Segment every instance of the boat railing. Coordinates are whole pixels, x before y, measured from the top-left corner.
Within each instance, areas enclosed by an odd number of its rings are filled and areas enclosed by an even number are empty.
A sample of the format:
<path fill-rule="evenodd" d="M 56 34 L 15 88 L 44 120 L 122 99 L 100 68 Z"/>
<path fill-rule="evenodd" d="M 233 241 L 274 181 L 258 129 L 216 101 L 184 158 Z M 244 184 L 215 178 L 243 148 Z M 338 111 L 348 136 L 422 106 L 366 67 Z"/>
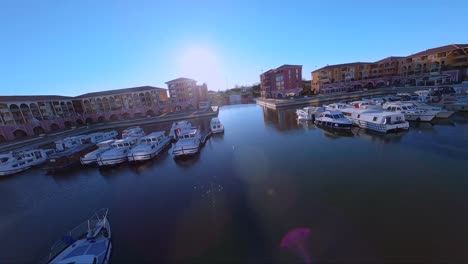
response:
<path fill-rule="evenodd" d="M 40 263 L 48 263 L 58 255 L 64 250 L 78 240 L 85 238 L 88 235 L 89 231 L 93 231 L 97 224 L 107 217 L 108 208 L 104 208 L 98 210 L 87 220 L 74 228 L 70 231 L 66 233 L 63 237 L 52 245 L 50 252 L 48 257 Z"/>

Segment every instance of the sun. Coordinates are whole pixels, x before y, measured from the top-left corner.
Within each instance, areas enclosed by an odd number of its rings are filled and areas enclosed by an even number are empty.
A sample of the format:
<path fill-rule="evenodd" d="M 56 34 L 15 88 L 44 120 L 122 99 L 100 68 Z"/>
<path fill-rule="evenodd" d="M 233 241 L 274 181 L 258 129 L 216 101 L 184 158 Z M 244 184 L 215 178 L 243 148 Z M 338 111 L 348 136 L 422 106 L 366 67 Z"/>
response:
<path fill-rule="evenodd" d="M 224 89 L 226 85 L 224 79 L 225 79 L 221 65 L 220 57 L 215 53 L 213 49 L 209 49 L 204 47 L 198 47 L 194 46 L 188 48 L 182 53 L 180 63 L 180 72 L 183 77 L 193 78 L 199 82 L 197 83 L 207 83 L 209 90 L 213 90 Z"/>

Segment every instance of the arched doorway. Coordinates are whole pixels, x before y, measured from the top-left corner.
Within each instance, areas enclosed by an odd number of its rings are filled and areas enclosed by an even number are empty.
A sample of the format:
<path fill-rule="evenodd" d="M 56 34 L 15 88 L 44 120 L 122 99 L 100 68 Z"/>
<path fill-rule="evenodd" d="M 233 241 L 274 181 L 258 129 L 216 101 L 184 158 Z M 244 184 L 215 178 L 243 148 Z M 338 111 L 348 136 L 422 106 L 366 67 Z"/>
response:
<path fill-rule="evenodd" d="M 146 116 L 149 116 L 154 117 L 155 116 L 155 112 L 153 110 L 149 110 L 146 112 Z"/>
<path fill-rule="evenodd" d="M 77 119 L 76 122 L 77 125 L 83 125 L 84 124 L 82 120 L 81 119 Z"/>
<path fill-rule="evenodd" d="M 123 113 L 121 116 L 123 120 L 127 120 L 130 119 L 130 114 L 128 113 Z"/>
<path fill-rule="evenodd" d="M 4 135 L 0 135 L 0 144 L 2 142 L 6 142 L 6 137 Z"/>
<path fill-rule="evenodd" d="M 15 130 L 13 133 L 13 135 L 14 135 L 16 139 L 27 137 L 27 135 L 26 131 L 25 131 L 21 129 L 17 129 L 19 130 Z"/>
<path fill-rule="evenodd" d="M 85 119 L 85 123 L 88 124 L 92 124 L 93 123 L 93 119 L 89 117 Z"/>
<path fill-rule="evenodd" d="M 105 117 L 103 116 L 99 116 L 98 118 L 98 122 L 105 122 Z"/>
<path fill-rule="evenodd" d="M 53 131 L 59 130 L 61 128 L 57 125 L 59 124 L 53 123 L 50 125 L 50 129 Z"/>
<path fill-rule="evenodd" d="M 64 124 L 65 128 L 71 128 L 73 125 L 74 124 L 70 121 L 65 121 Z"/>
<path fill-rule="evenodd" d="M 33 128 L 34 135 L 39 135 L 45 133 L 44 129 L 40 126 L 37 126 Z"/>
<path fill-rule="evenodd" d="M 109 119 L 112 121 L 118 121 L 118 116 L 114 114 L 112 114 Z"/>
<path fill-rule="evenodd" d="M 367 85 L 363 86 L 368 89 L 373 89 L 374 88 L 374 84 L 371 82 L 369 82 L 365 84 Z"/>

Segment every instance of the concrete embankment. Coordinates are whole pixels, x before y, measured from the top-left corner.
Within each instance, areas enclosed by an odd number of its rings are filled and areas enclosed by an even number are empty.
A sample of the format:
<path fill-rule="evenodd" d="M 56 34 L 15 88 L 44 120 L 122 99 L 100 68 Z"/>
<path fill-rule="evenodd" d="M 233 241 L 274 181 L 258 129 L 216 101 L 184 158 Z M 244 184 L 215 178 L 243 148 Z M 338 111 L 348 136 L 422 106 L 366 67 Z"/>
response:
<path fill-rule="evenodd" d="M 126 120 L 94 124 L 73 129 L 50 133 L 49 133 L 44 136 L 36 136 L 10 142 L 5 142 L 0 145 L 0 153 L 4 152 L 21 150 L 24 149 L 29 149 L 38 148 L 52 143 L 57 140 L 67 137 L 90 133 L 98 131 L 140 125 L 160 123 L 177 121 L 216 116 L 219 112 L 214 112 L 210 110 L 209 111 L 184 113 L 171 113 L 167 115 L 155 117 Z"/>
<path fill-rule="evenodd" d="M 335 102 L 345 100 L 350 100 L 358 98 L 367 97 L 374 97 L 387 95 L 405 92 L 407 93 L 411 93 L 415 91 L 429 88 L 430 87 L 419 86 L 415 87 L 389 88 L 383 88 L 372 90 L 361 91 L 345 93 L 324 94 L 307 97 L 303 98 L 287 99 L 270 99 L 260 98 L 256 99 L 256 103 L 262 106 L 265 106 L 272 109 L 292 107 L 294 106 L 313 105 L 319 105 L 325 103 L 334 101 Z"/>

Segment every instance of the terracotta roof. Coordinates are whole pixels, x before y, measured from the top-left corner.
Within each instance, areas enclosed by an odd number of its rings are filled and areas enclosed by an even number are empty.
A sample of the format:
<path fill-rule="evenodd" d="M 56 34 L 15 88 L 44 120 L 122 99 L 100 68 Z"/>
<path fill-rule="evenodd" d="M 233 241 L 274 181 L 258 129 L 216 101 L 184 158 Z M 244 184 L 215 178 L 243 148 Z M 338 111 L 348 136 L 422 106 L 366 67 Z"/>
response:
<path fill-rule="evenodd" d="M 139 86 L 141 87 L 136 87 L 119 89 L 111 90 L 96 92 L 88 93 L 74 97 L 77 98 L 81 98 L 92 97 L 101 96 L 112 95 L 128 93 L 135 92 L 146 91 L 158 89 L 159 90 L 167 90 L 163 88 L 154 87 L 150 86 Z"/>
<path fill-rule="evenodd" d="M 355 62 L 351 63 L 339 64 L 332 65 L 328 65 L 326 66 L 313 71 L 314 72 L 320 71 L 323 70 L 332 68 L 348 66 L 361 65 L 374 64 L 371 62 Z"/>
<path fill-rule="evenodd" d="M 182 77 L 180 78 L 179 78 L 169 81 L 166 82 L 166 84 L 174 82 L 185 81 L 192 81 L 196 82 L 196 80 L 188 78 Z"/>
<path fill-rule="evenodd" d="M 394 61 L 405 58 L 404 56 L 390 56 L 375 62 L 376 64 L 387 61 Z"/>
<path fill-rule="evenodd" d="M 278 69 L 292 67 L 302 67 L 302 65 L 293 65 L 285 64 L 277 68 Z"/>
<path fill-rule="evenodd" d="M 0 96 L 0 102 L 14 102 L 33 101 L 37 101 L 62 100 L 69 100 L 74 98 L 72 97 L 53 95 L 27 95 L 25 96 Z"/>
<path fill-rule="evenodd" d="M 416 57 L 428 55 L 436 53 L 445 52 L 463 48 L 468 48 L 468 44 L 450 44 L 452 45 L 447 45 L 430 49 L 420 52 L 413 54 L 407 57 Z"/>

